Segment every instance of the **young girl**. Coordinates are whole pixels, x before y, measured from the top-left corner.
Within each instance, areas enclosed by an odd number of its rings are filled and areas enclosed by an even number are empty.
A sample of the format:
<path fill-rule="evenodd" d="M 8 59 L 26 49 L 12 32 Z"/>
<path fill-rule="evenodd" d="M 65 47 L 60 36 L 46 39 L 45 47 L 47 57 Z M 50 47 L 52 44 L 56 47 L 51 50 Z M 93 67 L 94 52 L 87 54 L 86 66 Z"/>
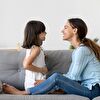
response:
<path fill-rule="evenodd" d="M 46 33 L 45 31 L 45 27 L 43 23 L 39 21 L 31 21 L 29 22 L 28 22 L 25 29 L 24 38 L 23 46 L 21 47 L 26 48 L 26 56 L 23 63 L 25 70 L 26 68 L 25 83 L 25 90 L 27 90 L 29 88 L 33 87 L 37 84 L 40 84 L 38 83 L 42 81 L 47 77 L 43 74 L 46 72 L 47 72 L 47 68 L 45 66 L 47 65 L 45 65 L 45 61 L 44 57 L 45 59 L 44 53 L 41 47 L 42 43 L 43 40 L 44 42 Z M 44 69 L 45 68 L 45 71 Z"/>
<path fill-rule="evenodd" d="M 25 58 L 23 62 L 23 65 L 25 69 L 25 90 L 27 91 L 17 91 L 17 89 L 15 89 L 15 91 L 12 93 L 22 94 L 27 94 L 28 89 L 33 87 L 39 84 L 43 81 L 45 80 L 47 71 L 48 71 L 45 63 L 45 56 L 42 48 L 41 47 L 42 43 L 45 39 L 46 32 L 45 31 L 45 26 L 42 22 L 38 21 L 36 21 L 32 20 L 34 21 L 29 21 L 26 26 L 25 29 L 24 35 L 24 39 L 22 47 L 26 49 L 26 54 Z M 9 93 L 10 92 L 11 94 L 12 92 L 9 91 L 9 85 L 7 84 L 5 84 L 3 88 L 4 88 L 4 91 Z"/>

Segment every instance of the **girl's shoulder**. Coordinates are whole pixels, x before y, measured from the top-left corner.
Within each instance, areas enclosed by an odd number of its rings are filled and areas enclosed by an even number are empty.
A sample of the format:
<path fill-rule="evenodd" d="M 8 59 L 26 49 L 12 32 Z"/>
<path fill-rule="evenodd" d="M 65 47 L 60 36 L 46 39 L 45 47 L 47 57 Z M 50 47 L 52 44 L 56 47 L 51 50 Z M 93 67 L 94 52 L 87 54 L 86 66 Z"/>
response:
<path fill-rule="evenodd" d="M 40 50 L 41 50 L 39 46 L 34 46 L 36 45 L 32 46 L 31 50 L 33 51 L 40 52 Z"/>
<path fill-rule="evenodd" d="M 33 46 L 29 49 L 27 49 L 27 53 L 29 54 L 33 54 L 38 55 L 40 52 L 40 47 L 38 46 L 34 46 L 36 45 Z"/>

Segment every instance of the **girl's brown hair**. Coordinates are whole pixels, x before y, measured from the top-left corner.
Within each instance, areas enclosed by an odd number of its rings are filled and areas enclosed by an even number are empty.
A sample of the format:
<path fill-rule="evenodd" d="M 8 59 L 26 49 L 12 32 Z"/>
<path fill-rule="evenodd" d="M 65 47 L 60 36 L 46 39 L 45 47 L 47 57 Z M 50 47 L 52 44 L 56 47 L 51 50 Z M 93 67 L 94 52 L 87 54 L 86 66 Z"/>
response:
<path fill-rule="evenodd" d="M 45 26 L 41 21 L 37 21 L 31 20 L 33 21 L 29 21 L 26 25 L 24 32 L 24 39 L 22 47 L 28 49 L 32 47 L 33 45 L 40 46 L 41 44 L 39 40 L 39 35 L 41 32 L 45 32 Z"/>

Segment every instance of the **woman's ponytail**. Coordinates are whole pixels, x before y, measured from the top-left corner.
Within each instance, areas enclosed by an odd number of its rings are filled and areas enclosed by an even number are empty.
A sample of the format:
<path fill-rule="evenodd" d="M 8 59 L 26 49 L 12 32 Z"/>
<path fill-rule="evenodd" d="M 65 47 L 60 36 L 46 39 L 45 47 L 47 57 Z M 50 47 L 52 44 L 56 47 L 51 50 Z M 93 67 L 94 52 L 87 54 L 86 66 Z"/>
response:
<path fill-rule="evenodd" d="M 99 61 L 100 61 L 100 46 L 98 45 L 93 41 L 87 38 L 84 38 L 84 40 L 83 38 L 81 42 L 86 46 L 90 48 L 90 50 L 92 50 Z"/>

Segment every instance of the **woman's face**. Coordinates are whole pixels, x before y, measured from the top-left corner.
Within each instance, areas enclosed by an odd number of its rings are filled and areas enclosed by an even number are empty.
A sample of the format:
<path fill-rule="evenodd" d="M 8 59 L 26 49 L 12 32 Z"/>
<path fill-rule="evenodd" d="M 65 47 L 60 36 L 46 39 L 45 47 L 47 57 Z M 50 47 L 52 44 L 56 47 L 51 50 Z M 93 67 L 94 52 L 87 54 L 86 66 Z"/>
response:
<path fill-rule="evenodd" d="M 64 26 L 64 27 L 62 31 L 63 35 L 63 40 L 70 40 L 74 35 L 74 27 L 73 29 L 69 22 L 67 22 Z"/>

